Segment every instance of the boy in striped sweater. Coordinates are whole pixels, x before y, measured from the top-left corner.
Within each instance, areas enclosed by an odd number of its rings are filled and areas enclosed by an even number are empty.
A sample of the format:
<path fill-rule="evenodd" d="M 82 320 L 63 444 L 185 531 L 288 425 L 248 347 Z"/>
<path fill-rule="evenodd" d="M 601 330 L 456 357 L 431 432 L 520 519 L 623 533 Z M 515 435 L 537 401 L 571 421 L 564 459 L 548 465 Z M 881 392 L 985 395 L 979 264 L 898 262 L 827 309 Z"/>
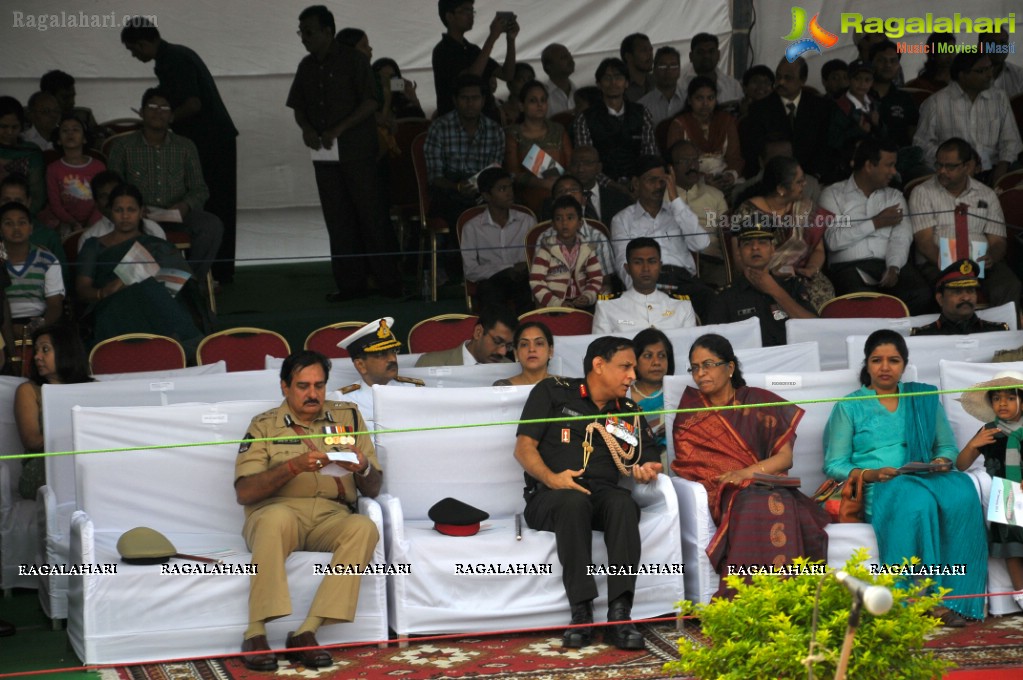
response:
<path fill-rule="evenodd" d="M 577 235 L 582 223 L 582 208 L 575 198 L 565 194 L 554 201 L 552 208 L 553 234 L 548 230 L 540 239 L 531 265 L 529 279 L 534 299 L 539 307 L 553 307 L 560 306 L 581 308 L 592 311 L 598 295 L 603 288 L 605 275 L 601 267 L 594 245 L 580 240 Z"/>
<path fill-rule="evenodd" d="M 65 291 L 59 262 L 53 254 L 29 243 L 33 227 L 29 209 L 19 203 L 11 202 L 0 207 L 0 231 L 7 254 L 6 269 L 12 283 L 7 292 L 12 318 L 16 331 L 21 327 L 33 328 L 54 323 L 62 316 Z"/>

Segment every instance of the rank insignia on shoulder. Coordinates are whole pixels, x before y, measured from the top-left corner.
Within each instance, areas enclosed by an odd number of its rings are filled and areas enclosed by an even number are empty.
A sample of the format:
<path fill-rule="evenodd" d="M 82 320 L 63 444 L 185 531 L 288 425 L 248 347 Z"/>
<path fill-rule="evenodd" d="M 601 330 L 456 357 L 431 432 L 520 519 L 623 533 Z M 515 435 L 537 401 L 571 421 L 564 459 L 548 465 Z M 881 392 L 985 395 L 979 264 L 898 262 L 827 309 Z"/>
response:
<path fill-rule="evenodd" d="M 423 379 L 401 376 L 400 375 L 395 377 L 394 381 L 401 383 L 410 384 L 414 385 L 418 387 L 425 387 L 425 381 L 421 380 Z"/>
<path fill-rule="evenodd" d="M 549 376 L 549 378 L 553 380 L 555 384 L 561 387 L 571 387 L 571 384 L 567 378 L 561 376 L 553 375 Z"/>
<path fill-rule="evenodd" d="M 670 295 L 671 298 L 682 301 L 690 301 L 691 297 L 688 295 L 674 293 Z"/>
<path fill-rule="evenodd" d="M 361 383 L 356 383 L 344 387 L 340 389 L 341 394 L 345 395 L 358 390 L 361 389 Z"/>
<path fill-rule="evenodd" d="M 609 293 L 607 294 L 599 294 L 597 298 L 599 302 L 600 301 L 614 300 L 620 297 L 621 293 Z"/>

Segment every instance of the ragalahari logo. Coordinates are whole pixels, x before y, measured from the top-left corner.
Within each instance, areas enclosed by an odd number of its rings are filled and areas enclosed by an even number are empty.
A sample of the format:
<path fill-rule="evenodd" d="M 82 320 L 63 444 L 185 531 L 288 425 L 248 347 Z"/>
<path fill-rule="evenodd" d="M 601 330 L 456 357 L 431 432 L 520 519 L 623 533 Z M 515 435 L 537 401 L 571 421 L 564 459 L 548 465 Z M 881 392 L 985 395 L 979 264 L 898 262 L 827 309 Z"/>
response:
<path fill-rule="evenodd" d="M 820 53 L 825 49 L 832 47 L 837 43 L 839 37 L 820 27 L 817 13 L 807 23 L 807 13 L 802 7 L 792 7 L 792 28 L 789 34 L 782 38 L 793 43 L 787 49 L 785 53 L 787 60 L 791 63 L 808 51 L 814 50 Z M 810 38 L 803 38 L 803 34 L 809 33 Z"/>

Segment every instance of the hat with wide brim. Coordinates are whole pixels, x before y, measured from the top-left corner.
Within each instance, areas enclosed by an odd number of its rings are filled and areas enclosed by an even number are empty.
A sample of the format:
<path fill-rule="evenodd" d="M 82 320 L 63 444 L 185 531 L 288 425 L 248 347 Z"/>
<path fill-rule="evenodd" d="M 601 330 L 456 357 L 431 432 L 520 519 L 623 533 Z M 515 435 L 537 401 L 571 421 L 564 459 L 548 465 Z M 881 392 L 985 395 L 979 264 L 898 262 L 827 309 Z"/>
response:
<path fill-rule="evenodd" d="M 973 417 L 984 423 L 994 422 L 996 416 L 988 398 L 990 390 L 979 390 L 978 391 L 964 392 L 959 399 L 965 411 Z M 975 384 L 972 388 L 1017 388 L 1023 390 L 1023 374 L 1016 371 L 1003 371 L 996 374 L 993 379 Z"/>

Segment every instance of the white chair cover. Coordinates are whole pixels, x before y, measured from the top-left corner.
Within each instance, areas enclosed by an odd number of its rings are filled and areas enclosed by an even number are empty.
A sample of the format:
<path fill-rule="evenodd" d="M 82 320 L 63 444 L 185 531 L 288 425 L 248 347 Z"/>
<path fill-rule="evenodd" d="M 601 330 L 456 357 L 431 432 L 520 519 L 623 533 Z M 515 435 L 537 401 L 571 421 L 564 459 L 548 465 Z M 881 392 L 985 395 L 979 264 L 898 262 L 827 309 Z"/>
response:
<path fill-rule="evenodd" d="M 23 499 L 18 490 L 18 485 L 23 459 L 4 459 L 3 456 L 20 454 L 24 452 L 14 418 L 14 398 L 16 389 L 25 379 L 0 375 L 0 587 L 6 593 L 15 588 L 38 588 L 38 577 L 18 574 L 18 565 L 34 563 L 38 536 L 36 499 Z"/>
<path fill-rule="evenodd" d="M 100 374 L 92 376 L 99 381 L 122 380 L 140 380 L 175 379 L 183 377 L 200 375 L 221 374 L 226 372 L 226 364 L 223 360 L 210 364 L 169 370 L 106 374 Z"/>

